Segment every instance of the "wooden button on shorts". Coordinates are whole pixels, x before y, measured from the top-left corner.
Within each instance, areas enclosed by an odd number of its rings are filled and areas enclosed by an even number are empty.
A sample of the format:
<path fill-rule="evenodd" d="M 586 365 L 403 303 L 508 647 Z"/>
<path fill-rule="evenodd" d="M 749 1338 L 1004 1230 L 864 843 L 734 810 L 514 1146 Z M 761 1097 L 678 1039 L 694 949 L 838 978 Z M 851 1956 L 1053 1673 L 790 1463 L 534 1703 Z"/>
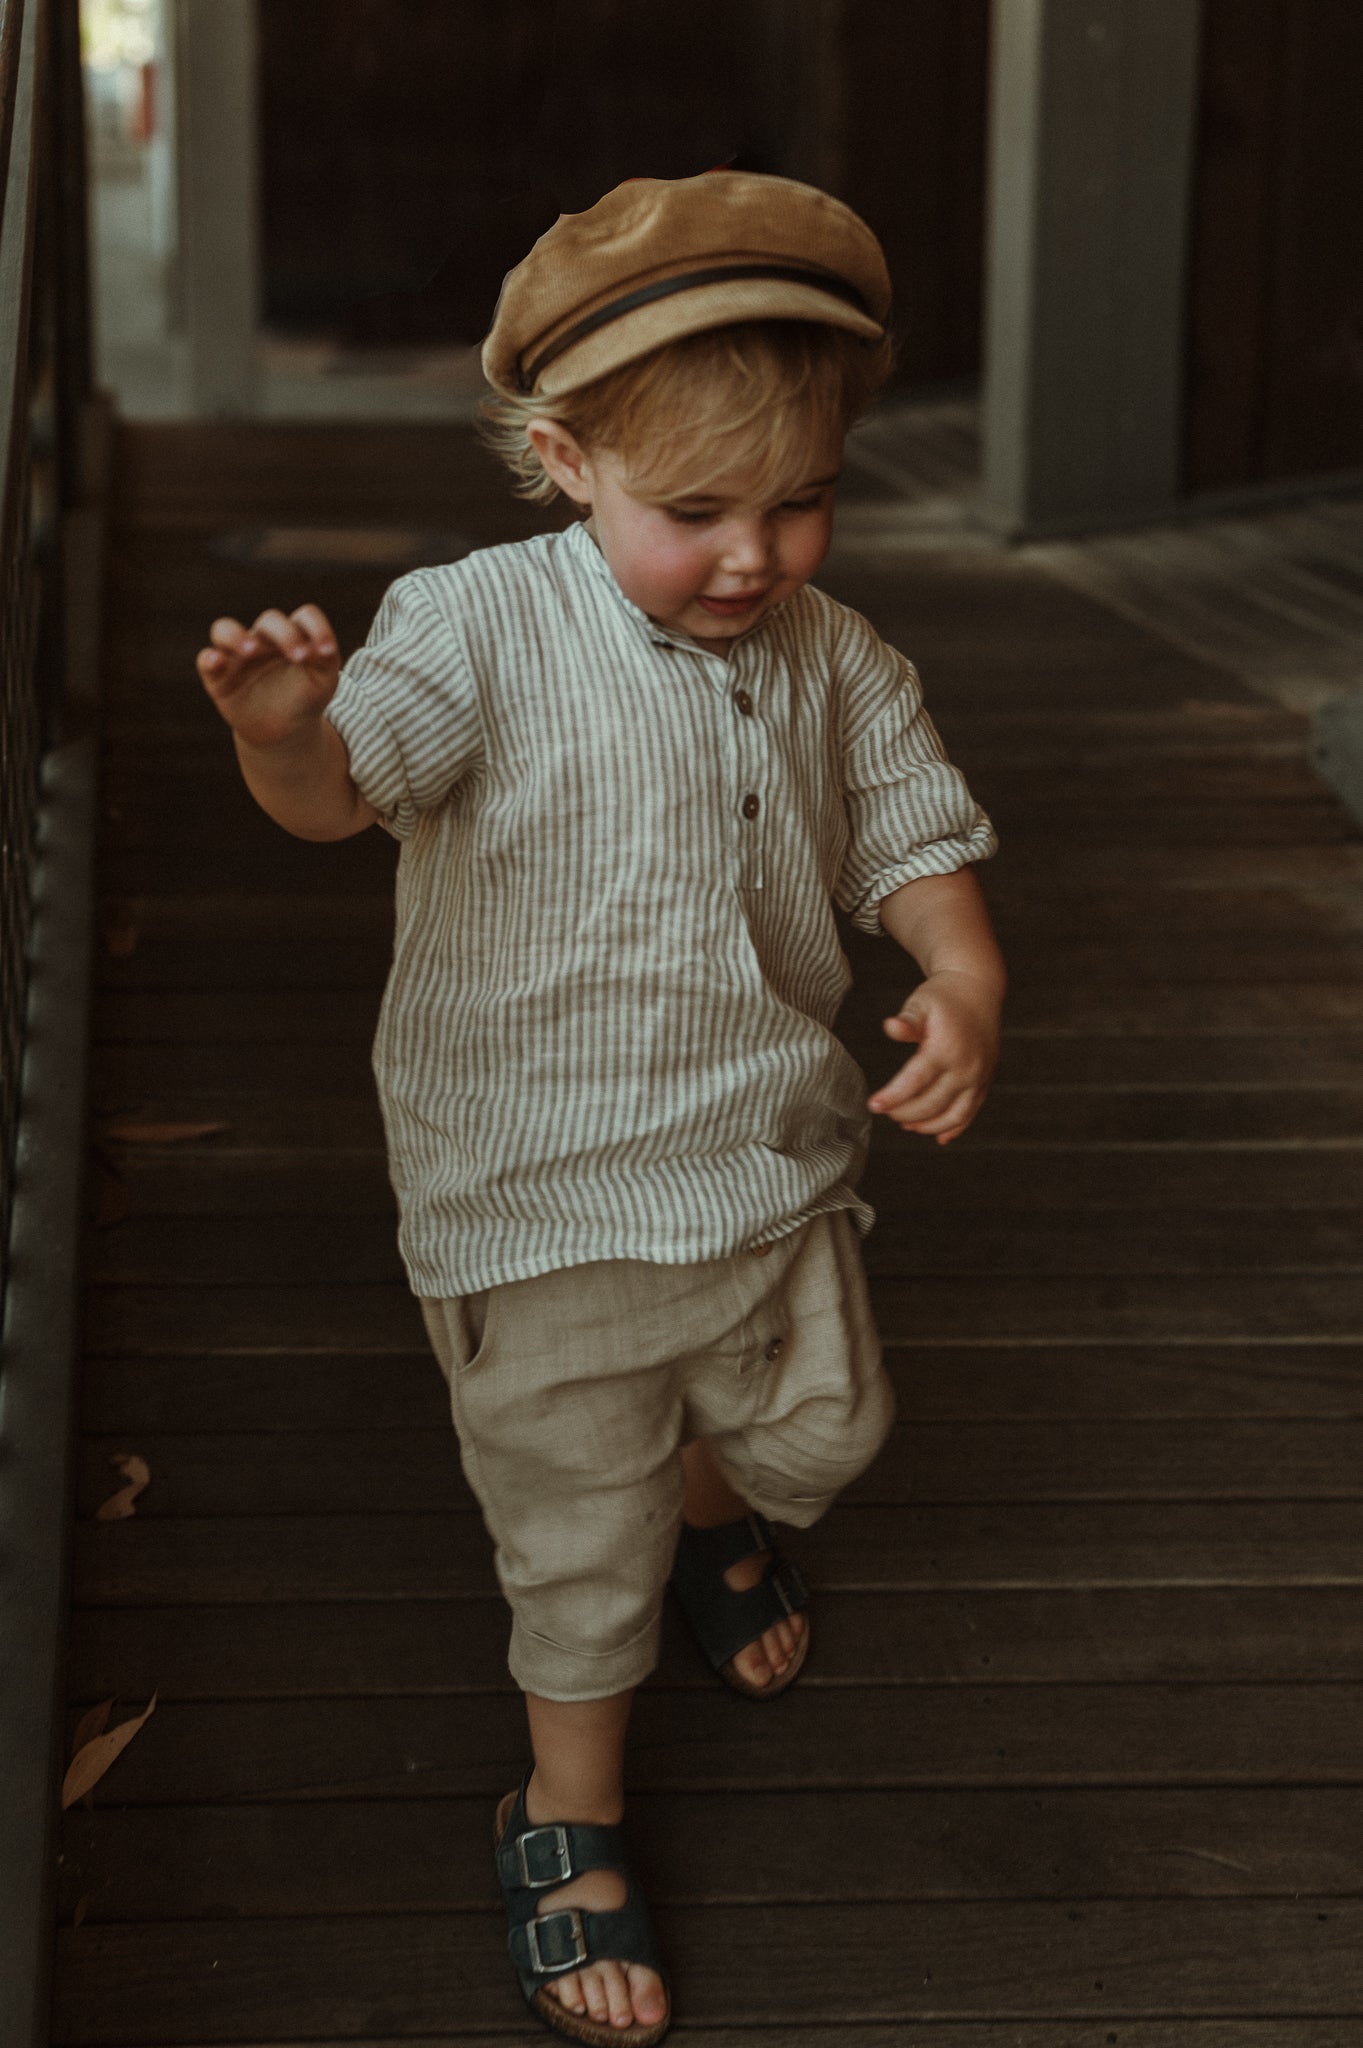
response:
<path fill-rule="evenodd" d="M 462 1297 L 420 1302 L 427 1329 L 450 1390 L 463 1468 L 493 1537 L 499 1582 L 513 1612 L 509 1667 L 521 1688 L 558 1701 L 602 1698 L 640 1682 L 656 1665 L 662 1603 L 676 1545 L 684 1491 L 681 1446 L 704 1436 L 736 1492 L 771 1519 L 808 1527 L 870 1463 L 888 1435 L 895 1408 L 871 1314 L 855 1225 L 846 1210 L 816 1217 L 766 1249 L 687 1266 L 617 1259 L 556 1270 Z"/>

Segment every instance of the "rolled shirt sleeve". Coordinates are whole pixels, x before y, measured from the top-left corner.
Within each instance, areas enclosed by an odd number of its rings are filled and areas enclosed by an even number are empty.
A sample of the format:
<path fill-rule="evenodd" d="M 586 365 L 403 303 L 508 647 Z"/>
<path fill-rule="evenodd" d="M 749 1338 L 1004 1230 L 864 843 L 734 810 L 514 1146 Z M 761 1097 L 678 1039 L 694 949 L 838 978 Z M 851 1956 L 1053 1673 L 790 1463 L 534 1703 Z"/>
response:
<path fill-rule="evenodd" d="M 930 875 L 950 873 L 995 853 L 998 841 L 990 820 L 974 800 L 962 774 L 949 761 L 933 723 L 924 709 L 921 685 L 913 664 L 879 638 L 867 620 L 849 611 L 838 656 L 843 702 L 843 788 L 849 838 L 834 896 L 859 931 L 880 935 L 879 904 L 901 884 Z"/>
<path fill-rule="evenodd" d="M 420 813 L 439 807 L 473 765 L 481 750 L 481 726 L 476 690 L 460 638 L 434 598 L 423 571 L 414 571 L 394 581 L 385 593 L 365 644 L 346 662 L 326 715 L 346 745 L 353 782 L 395 838 L 406 839 L 416 828 Z"/>

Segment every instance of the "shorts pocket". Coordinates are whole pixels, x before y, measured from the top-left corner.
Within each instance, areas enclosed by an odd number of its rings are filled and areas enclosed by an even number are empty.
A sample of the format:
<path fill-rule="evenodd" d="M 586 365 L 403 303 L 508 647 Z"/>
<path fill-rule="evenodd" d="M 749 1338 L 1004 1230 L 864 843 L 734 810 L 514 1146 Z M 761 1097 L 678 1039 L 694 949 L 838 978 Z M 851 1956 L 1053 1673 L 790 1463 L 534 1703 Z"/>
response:
<path fill-rule="evenodd" d="M 446 1381 L 462 1377 L 482 1361 L 489 1349 L 496 1317 L 496 1298 L 502 1290 L 494 1288 L 468 1295 L 445 1298 L 417 1298 L 429 1340 Z"/>
<path fill-rule="evenodd" d="M 461 1378 L 476 1368 L 488 1355 L 494 1336 L 502 1288 L 494 1287 L 462 1297 L 461 1304 L 469 1351 L 465 1362 L 456 1369 Z"/>

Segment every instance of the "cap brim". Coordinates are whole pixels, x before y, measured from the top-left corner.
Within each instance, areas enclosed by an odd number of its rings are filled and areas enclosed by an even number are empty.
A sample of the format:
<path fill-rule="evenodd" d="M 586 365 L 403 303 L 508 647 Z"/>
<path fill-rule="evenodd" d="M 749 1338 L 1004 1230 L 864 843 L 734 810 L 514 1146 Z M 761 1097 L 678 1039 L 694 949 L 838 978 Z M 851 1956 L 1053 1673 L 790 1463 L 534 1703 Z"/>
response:
<path fill-rule="evenodd" d="M 638 307 L 570 347 L 548 364 L 535 385 L 536 395 L 562 396 L 682 336 L 737 322 L 762 319 L 798 319 L 836 326 L 871 341 L 883 338 L 883 325 L 843 300 L 812 285 L 775 279 L 751 279 L 707 285 Z M 515 361 L 489 361 L 491 350 L 485 346 L 482 365 L 489 381 L 502 390 L 519 393 Z"/>

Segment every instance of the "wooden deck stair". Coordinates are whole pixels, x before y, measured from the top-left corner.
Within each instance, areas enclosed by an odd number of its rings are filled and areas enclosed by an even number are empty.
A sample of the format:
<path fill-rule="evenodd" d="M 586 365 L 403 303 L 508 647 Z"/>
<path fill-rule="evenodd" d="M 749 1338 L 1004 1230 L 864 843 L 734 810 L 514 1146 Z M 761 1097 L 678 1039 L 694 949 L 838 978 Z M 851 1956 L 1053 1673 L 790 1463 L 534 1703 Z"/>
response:
<path fill-rule="evenodd" d="M 879 1127 L 868 1188 L 881 1213 L 867 1252 L 902 1409 L 894 1443 L 823 1525 L 791 1542 L 818 1588 L 817 1647 L 805 1679 L 777 1709 L 750 1711 L 713 1684 L 676 1628 L 636 1711 L 631 1822 L 675 1971 L 679 2042 L 704 2048 L 1344 2048 L 1363 2024 L 1363 843 L 1305 761 L 1305 722 L 1013 555 L 966 547 L 836 559 L 821 579 L 918 660 L 945 740 L 998 822 L 1004 851 L 985 876 L 1015 978 L 1006 1055 L 991 1106 L 963 1143 L 943 1151 Z M 378 832 L 331 848 L 292 841 L 254 809 L 191 663 L 212 616 L 316 599 L 355 646 L 387 582 L 444 534 L 482 544 L 534 530 L 463 429 L 124 428 L 108 691 L 96 1136 L 70 1691 L 72 1714 L 105 1697 L 157 1711 L 67 1827 L 54 2042 L 65 2048 L 339 2047 L 487 2048 L 540 2039 L 513 1991 L 488 1853 L 491 1811 L 526 1751 L 485 1534 L 459 1475 L 440 1382 L 398 1265 L 367 1047 L 388 951 L 393 848 Z M 890 942 L 856 941 L 848 1042 L 876 1077 L 892 1063 L 878 1024 L 904 983 Z M 93 1520 L 127 1451 L 153 1473 L 130 1521 Z M 174 1143 L 117 1142 L 109 1125 L 224 1122 L 218 1134 Z M 323 525 L 367 529 L 348 543 L 288 538 Z"/>

